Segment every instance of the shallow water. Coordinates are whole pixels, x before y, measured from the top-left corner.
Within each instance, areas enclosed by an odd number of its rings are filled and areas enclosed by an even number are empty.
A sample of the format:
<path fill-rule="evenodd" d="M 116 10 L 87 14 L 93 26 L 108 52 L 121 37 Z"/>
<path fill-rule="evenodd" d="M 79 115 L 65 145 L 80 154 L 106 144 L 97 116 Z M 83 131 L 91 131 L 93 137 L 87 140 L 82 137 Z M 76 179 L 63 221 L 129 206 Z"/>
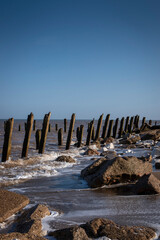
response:
<path fill-rule="evenodd" d="M 97 217 L 105 217 L 114 221 L 118 224 L 129 225 L 140 225 L 149 226 L 155 228 L 158 234 L 160 233 L 160 212 L 159 208 L 160 202 L 160 195 L 148 196 L 131 196 L 117 195 L 117 192 L 106 188 L 90 189 L 85 181 L 80 176 L 80 171 L 93 162 L 92 157 L 84 156 L 85 147 L 78 149 L 72 145 L 71 150 L 65 151 L 65 145 L 59 148 L 57 146 L 57 132 L 52 130 L 48 135 L 46 147 L 46 151 L 44 155 L 39 155 L 35 149 L 34 131 L 32 135 L 28 160 L 24 160 L 20 159 L 22 145 L 24 136 L 24 132 L 17 132 L 19 122 L 16 120 L 13 135 L 13 145 L 11 159 L 13 163 L 17 162 L 17 165 L 10 168 L 5 167 L 6 163 L 0 165 L 0 180 L 2 184 L 9 182 L 15 184 L 5 187 L 9 190 L 24 194 L 30 198 L 30 204 L 43 203 L 48 205 L 51 211 L 58 210 L 60 213 L 44 219 L 45 230 L 51 230 L 58 229 L 76 224 L 80 224 Z M 124 149 L 117 144 L 104 146 L 108 150 L 112 147 L 118 154 L 125 155 L 144 156 L 149 153 L 156 157 L 160 151 L 160 145 L 153 146 L 153 142 L 145 142 L 145 148 L 138 147 L 134 149 Z M 57 157 L 64 154 L 71 156 L 76 160 L 76 164 L 63 163 L 59 163 L 55 161 Z M 3 145 L 3 127 L 1 121 L 1 127 L 0 144 Z M 89 121 L 77 121 L 76 125 L 85 124 L 85 129 Z M 57 120 L 59 127 L 63 127 L 63 122 Z M 29 161 L 33 164 L 28 165 L 23 163 Z M 74 132 L 73 143 L 76 139 Z M 64 134 L 65 143 L 67 134 Z M 84 141 L 86 136 L 86 131 L 84 134 Z M 41 120 L 37 124 L 41 125 Z M 14 160 L 19 159 L 18 162 Z M 142 144 L 140 141 L 139 146 Z"/>

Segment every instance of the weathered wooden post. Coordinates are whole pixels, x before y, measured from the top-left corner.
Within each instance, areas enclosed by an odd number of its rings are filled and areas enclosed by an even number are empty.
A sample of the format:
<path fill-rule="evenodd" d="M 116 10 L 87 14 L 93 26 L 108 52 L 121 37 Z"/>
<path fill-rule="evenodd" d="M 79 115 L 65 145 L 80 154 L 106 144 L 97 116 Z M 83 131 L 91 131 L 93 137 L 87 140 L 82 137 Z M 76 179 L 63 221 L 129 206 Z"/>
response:
<path fill-rule="evenodd" d="M 48 132 L 51 132 L 51 124 L 49 124 Z"/>
<path fill-rule="evenodd" d="M 38 150 L 40 145 L 41 135 L 41 131 L 42 130 L 38 129 L 37 128 L 35 136 L 36 140 L 36 150 Z"/>
<path fill-rule="evenodd" d="M 95 138 L 95 132 L 94 123 L 93 126 L 91 139 L 94 140 Z"/>
<path fill-rule="evenodd" d="M 39 153 L 43 154 L 45 149 L 45 147 L 47 136 L 49 124 L 49 120 L 50 120 L 51 113 L 50 112 L 47 114 L 45 114 L 43 121 L 43 125 L 41 135 L 41 139 L 39 149 Z"/>
<path fill-rule="evenodd" d="M 113 122 L 115 121 L 111 120 L 110 119 L 109 126 L 107 136 L 107 138 L 111 137 L 113 125 Z"/>
<path fill-rule="evenodd" d="M 78 141 L 80 131 L 80 127 L 77 127 L 76 132 L 76 136 Z"/>
<path fill-rule="evenodd" d="M 124 120 L 124 116 L 121 120 L 120 124 L 119 135 L 118 133 L 118 138 L 122 138 L 121 137 L 123 133 Z"/>
<path fill-rule="evenodd" d="M 107 130 L 110 117 L 110 115 L 109 113 L 106 117 L 105 122 L 103 127 L 103 131 L 101 137 L 104 138 L 105 138 L 107 134 Z"/>
<path fill-rule="evenodd" d="M 127 132 L 128 132 L 128 127 L 129 121 L 129 117 L 128 115 L 126 119 L 124 131 Z"/>
<path fill-rule="evenodd" d="M 66 150 L 68 150 L 70 147 L 71 142 L 74 128 L 75 120 L 75 114 L 73 113 L 71 118 L 70 125 L 67 138 L 66 146 Z"/>
<path fill-rule="evenodd" d="M 24 128 L 26 132 L 27 127 L 27 123 L 24 123 Z"/>
<path fill-rule="evenodd" d="M 59 146 L 63 145 L 63 129 L 61 127 L 58 131 L 58 144 Z"/>
<path fill-rule="evenodd" d="M 84 127 L 84 125 L 80 125 L 80 129 L 79 134 L 77 147 L 81 147 L 83 135 Z"/>
<path fill-rule="evenodd" d="M 132 133 L 133 125 L 134 117 L 131 117 L 130 122 L 128 129 L 128 132 L 131 133 Z"/>
<path fill-rule="evenodd" d="M 97 125 L 96 133 L 95 140 L 98 140 L 100 134 L 101 126 L 102 126 L 103 114 L 102 114 L 99 119 Z"/>
<path fill-rule="evenodd" d="M 8 121 L 4 121 L 4 132 L 6 128 L 6 122 Z"/>
<path fill-rule="evenodd" d="M 138 114 L 136 124 L 136 128 L 139 128 L 139 118 L 140 118 Z"/>
<path fill-rule="evenodd" d="M 143 117 L 142 122 L 142 127 L 145 123 L 146 119 L 147 118 Z"/>
<path fill-rule="evenodd" d="M 34 120 L 33 123 L 33 131 L 35 131 L 36 127 L 36 120 Z"/>
<path fill-rule="evenodd" d="M 58 124 L 55 124 L 55 130 L 58 131 Z"/>
<path fill-rule="evenodd" d="M 113 138 L 116 138 L 117 134 L 118 125 L 119 121 L 119 118 L 117 118 L 115 122 L 115 124 L 113 130 Z"/>
<path fill-rule="evenodd" d="M 67 119 L 64 119 L 64 131 L 66 134 L 67 130 Z"/>
<path fill-rule="evenodd" d="M 19 131 L 21 131 L 21 125 L 19 123 L 18 130 Z"/>
<path fill-rule="evenodd" d="M 10 153 L 11 155 L 11 141 L 13 128 L 14 120 L 13 118 L 9 119 L 8 119 L 5 124 L 5 131 L 4 140 L 2 154 L 2 162 L 4 162 L 8 160 L 9 158 Z"/>
<path fill-rule="evenodd" d="M 33 126 L 33 120 L 34 116 L 32 112 L 30 115 L 28 115 L 26 128 L 25 135 L 23 143 L 23 145 L 21 157 L 24 158 L 22 157 L 27 157 L 28 153 L 29 144 L 31 135 L 32 128 Z"/>
<path fill-rule="evenodd" d="M 93 127 L 93 121 L 91 121 L 90 125 L 89 125 L 87 137 L 86 141 L 86 145 L 89 146 L 90 144 L 91 139 L 92 135 Z"/>

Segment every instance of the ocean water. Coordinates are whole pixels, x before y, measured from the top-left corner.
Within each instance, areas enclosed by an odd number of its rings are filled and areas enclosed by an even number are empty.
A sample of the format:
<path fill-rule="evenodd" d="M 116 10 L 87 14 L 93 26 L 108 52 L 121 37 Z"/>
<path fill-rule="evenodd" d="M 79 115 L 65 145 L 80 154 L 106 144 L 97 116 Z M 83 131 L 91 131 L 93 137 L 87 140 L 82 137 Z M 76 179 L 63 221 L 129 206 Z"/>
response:
<path fill-rule="evenodd" d="M 85 156 L 86 147 L 77 148 L 73 145 L 76 141 L 76 130 L 74 133 L 70 150 L 65 151 L 65 145 L 67 136 L 64 132 L 64 144 L 60 147 L 57 146 L 57 133 L 55 130 L 55 123 L 57 123 L 59 128 L 63 126 L 63 120 L 51 120 L 51 130 L 48 134 L 45 153 L 39 155 L 35 149 L 35 132 L 32 133 L 28 157 L 27 159 L 21 159 L 21 154 L 24 136 L 24 120 L 15 120 L 12 141 L 12 148 L 10 160 L 5 163 L 0 163 L 0 182 L 1 186 L 9 190 L 24 194 L 30 198 L 30 204 L 35 204 L 39 203 L 46 204 L 49 208 L 52 215 L 43 219 L 43 228 L 44 232 L 51 231 L 65 227 L 86 222 L 96 217 L 104 217 L 113 220 L 118 224 L 127 225 L 140 225 L 153 227 L 159 236 L 160 232 L 160 195 L 147 195 L 143 196 L 120 195 L 108 188 L 102 188 L 92 189 L 87 185 L 86 181 L 81 178 L 80 171 L 93 162 L 92 158 L 97 156 Z M 119 155 L 130 156 L 144 156 L 151 153 L 154 159 L 160 155 L 160 144 L 151 141 L 139 142 L 139 147 L 132 149 L 128 149 L 122 148 L 116 140 L 114 144 L 109 144 L 98 150 L 100 151 L 109 150 L 116 151 Z M 75 159 L 76 163 L 60 163 L 55 161 L 59 155 L 68 155 Z M 83 141 L 86 142 L 87 127 L 89 120 L 80 120 L 75 122 L 75 129 L 82 124 L 85 126 Z M 3 121 L 0 121 L 0 150 L 3 146 L 4 130 Z M 4 223 L 0 225 L 1 232 L 9 231 Z M 41 127 L 42 121 L 38 119 L 36 129 Z M 18 131 L 18 124 L 21 124 L 22 132 Z M 96 127 L 97 121 L 94 122 Z M 153 171 L 155 171 L 153 163 Z M 96 146 L 91 147 L 96 148 Z"/>

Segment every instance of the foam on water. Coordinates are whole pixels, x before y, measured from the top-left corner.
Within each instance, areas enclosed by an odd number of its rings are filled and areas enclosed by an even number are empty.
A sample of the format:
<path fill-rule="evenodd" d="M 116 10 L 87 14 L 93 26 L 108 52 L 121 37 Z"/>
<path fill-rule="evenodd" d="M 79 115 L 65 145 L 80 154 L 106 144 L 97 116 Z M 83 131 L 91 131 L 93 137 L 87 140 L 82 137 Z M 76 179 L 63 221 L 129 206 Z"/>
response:
<path fill-rule="evenodd" d="M 56 220 L 54 219 L 59 216 L 59 213 L 56 211 L 51 211 L 51 214 L 48 216 L 44 216 L 46 217 L 42 218 L 42 230 L 44 234 L 47 234 L 47 232 L 52 231 L 56 230 L 50 227 L 50 223 L 52 220 Z"/>

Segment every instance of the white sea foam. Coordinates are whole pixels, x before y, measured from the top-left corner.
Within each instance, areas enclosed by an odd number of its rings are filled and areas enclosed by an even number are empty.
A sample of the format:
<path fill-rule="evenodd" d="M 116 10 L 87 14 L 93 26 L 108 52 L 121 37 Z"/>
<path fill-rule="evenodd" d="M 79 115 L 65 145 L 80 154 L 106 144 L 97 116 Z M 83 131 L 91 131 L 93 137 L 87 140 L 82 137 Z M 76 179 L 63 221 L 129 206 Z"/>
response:
<path fill-rule="evenodd" d="M 44 216 L 46 217 L 42 218 L 42 230 L 44 234 L 47 234 L 47 232 L 55 230 L 56 229 L 51 228 L 49 223 L 57 217 L 59 216 L 59 213 L 56 211 L 51 211 L 51 214 L 48 216 Z"/>
<path fill-rule="evenodd" d="M 114 149 L 114 144 L 112 143 L 108 143 L 110 144 L 106 144 L 106 148 L 109 149 Z"/>

